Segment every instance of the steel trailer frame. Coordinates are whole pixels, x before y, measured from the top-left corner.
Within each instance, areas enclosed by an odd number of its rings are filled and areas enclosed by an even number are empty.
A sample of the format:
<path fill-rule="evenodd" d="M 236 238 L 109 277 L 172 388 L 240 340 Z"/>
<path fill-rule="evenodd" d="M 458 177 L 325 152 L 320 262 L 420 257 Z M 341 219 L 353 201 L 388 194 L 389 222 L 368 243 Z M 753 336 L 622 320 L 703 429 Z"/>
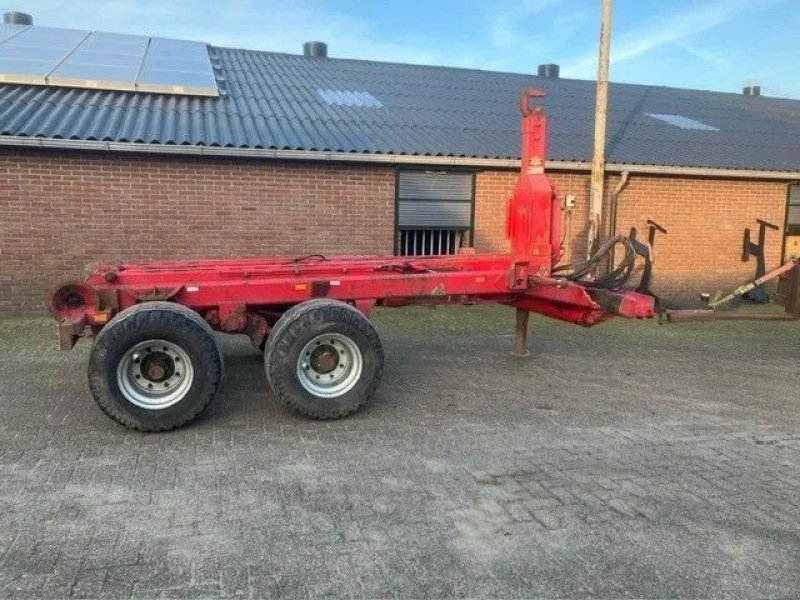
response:
<path fill-rule="evenodd" d="M 589 327 L 613 315 L 640 318 L 653 317 L 653 298 L 627 290 L 614 291 L 594 288 L 549 274 L 561 257 L 560 235 L 561 207 L 545 174 L 547 122 L 542 107 L 530 108 L 530 99 L 545 95 L 538 90 L 526 89 L 521 98 L 522 168 L 507 208 L 506 231 L 512 251 L 508 254 L 476 254 L 471 247 L 463 247 L 458 255 L 423 257 L 369 256 L 322 256 L 166 261 L 99 265 L 85 280 L 66 283 L 50 294 L 47 307 L 59 324 L 61 348 L 70 349 L 79 337 L 95 335 L 117 313 L 137 303 L 159 300 L 173 301 L 197 311 L 216 329 L 229 333 L 248 333 L 256 346 L 261 346 L 277 316 L 291 306 L 315 298 L 332 298 L 352 303 L 367 316 L 374 305 L 399 306 L 414 304 L 496 302 Z"/>
<path fill-rule="evenodd" d="M 122 311 L 139 304 L 155 301 L 168 301 L 191 309 L 214 329 L 226 333 L 247 333 L 255 347 L 262 347 L 281 316 L 294 305 L 321 298 L 346 302 L 368 316 L 374 305 L 395 307 L 413 304 L 428 304 L 497 302 L 517 309 L 515 351 L 524 354 L 529 311 L 585 326 L 592 326 L 614 315 L 631 318 L 648 318 L 654 315 L 653 297 L 628 290 L 601 289 L 589 283 L 551 275 L 552 268 L 561 260 L 561 204 L 545 174 L 547 121 L 541 106 L 531 107 L 531 100 L 545 95 L 540 90 L 526 89 L 521 96 L 521 169 L 506 210 L 506 231 L 511 251 L 507 254 L 480 254 L 465 246 L 458 255 L 426 257 L 368 256 L 321 256 L 220 259 L 108 264 L 97 267 L 84 280 L 65 283 L 48 297 L 48 308 L 58 323 L 60 348 L 71 349 L 79 338 L 95 336 Z"/>

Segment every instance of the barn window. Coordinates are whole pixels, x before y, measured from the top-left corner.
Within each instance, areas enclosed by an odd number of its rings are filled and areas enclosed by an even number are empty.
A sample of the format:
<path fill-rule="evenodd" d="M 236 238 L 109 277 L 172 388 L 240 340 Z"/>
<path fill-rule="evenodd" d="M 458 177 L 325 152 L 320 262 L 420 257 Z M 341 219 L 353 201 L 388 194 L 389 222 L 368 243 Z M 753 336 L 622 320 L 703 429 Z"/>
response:
<path fill-rule="evenodd" d="M 787 213 L 787 223 L 786 221 L 787 230 L 791 230 L 793 234 L 800 234 L 800 184 L 793 184 L 789 186 L 789 193 Z"/>
<path fill-rule="evenodd" d="M 474 197 L 474 178 L 471 172 L 458 171 L 402 170 L 398 172 L 397 189 L 396 216 L 397 227 L 395 253 L 404 256 L 427 256 L 456 254 L 461 246 L 472 245 L 472 237 Z"/>

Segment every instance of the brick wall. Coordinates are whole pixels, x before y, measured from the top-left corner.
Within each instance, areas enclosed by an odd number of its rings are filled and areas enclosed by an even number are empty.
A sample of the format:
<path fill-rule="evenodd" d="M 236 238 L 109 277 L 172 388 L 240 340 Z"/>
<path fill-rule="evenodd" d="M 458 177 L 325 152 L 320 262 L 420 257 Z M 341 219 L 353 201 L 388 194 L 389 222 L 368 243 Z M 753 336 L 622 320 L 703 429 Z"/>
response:
<path fill-rule="evenodd" d="M 777 266 L 781 260 L 782 232 L 787 192 L 787 182 L 727 180 L 666 176 L 648 176 L 632 174 L 627 185 L 620 195 L 617 215 L 617 232 L 627 234 L 632 226 L 637 227 L 640 239 L 646 239 L 646 219 L 653 219 L 668 230 L 668 236 L 658 236 L 655 243 L 656 263 L 653 283 L 656 292 L 668 298 L 696 297 L 699 292 L 731 287 L 754 274 L 755 262 L 741 263 L 742 234 L 746 226 L 757 232 L 756 218 L 760 218 L 780 226 L 782 231 L 767 232 L 767 267 Z M 505 200 L 513 188 L 517 173 L 510 171 L 481 171 L 476 178 L 476 247 L 482 251 L 502 252 L 508 249 L 504 235 Z M 577 205 L 566 222 L 566 262 L 585 258 L 588 213 L 589 175 L 581 173 L 551 173 L 550 177 L 560 198 L 569 193 L 575 195 Z M 611 175 L 606 182 L 606 216 L 609 212 L 610 197 L 620 178 Z"/>
<path fill-rule="evenodd" d="M 388 167 L 164 157 L 150 157 L 57 152 L 22 152 L 0 154 L 0 311 L 41 312 L 47 291 L 65 279 L 78 276 L 87 263 L 105 260 L 116 261 L 279 254 L 336 253 L 391 253 L 394 222 L 394 169 Z"/>
<path fill-rule="evenodd" d="M 114 155 L 97 153 L 24 151 L 0 154 L 0 311 L 40 312 L 46 292 L 56 284 L 80 274 L 85 264 L 105 260 L 113 261 L 308 253 L 391 254 L 394 223 L 394 168 L 386 166 Z M 754 262 L 740 262 L 742 230 L 758 217 L 783 226 L 787 183 L 633 175 L 619 199 L 617 231 L 625 233 L 635 225 L 644 237 L 648 217 L 668 228 L 669 235 L 657 238 L 655 290 L 666 297 L 692 297 L 699 292 L 728 287 L 753 274 Z M 517 177 L 515 171 L 480 171 L 476 179 L 476 246 L 481 251 L 502 252 L 507 249 L 504 233 L 505 203 Z M 585 173 L 550 173 L 560 198 L 569 193 L 576 196 L 576 207 L 566 223 L 566 261 L 580 260 L 585 254 L 589 178 Z M 769 231 L 767 261 L 770 267 L 779 262 L 783 233 Z M 607 200 L 619 178 L 610 176 L 606 186 Z"/>

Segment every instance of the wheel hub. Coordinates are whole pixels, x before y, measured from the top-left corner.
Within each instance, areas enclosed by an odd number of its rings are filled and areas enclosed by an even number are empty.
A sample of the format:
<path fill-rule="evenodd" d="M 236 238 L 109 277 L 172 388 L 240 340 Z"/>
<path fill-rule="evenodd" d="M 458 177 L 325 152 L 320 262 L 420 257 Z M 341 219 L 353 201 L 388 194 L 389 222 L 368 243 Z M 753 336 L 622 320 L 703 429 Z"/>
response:
<path fill-rule="evenodd" d="M 297 361 L 297 377 L 302 386 L 313 395 L 322 398 L 333 398 L 343 395 L 352 389 L 360 379 L 363 369 L 363 359 L 360 349 L 353 339 L 339 333 L 330 333 L 315 337 L 303 347 Z"/>
<path fill-rule="evenodd" d="M 128 350 L 118 364 L 117 375 L 117 383 L 121 392 L 129 402 L 142 408 L 157 410 L 169 407 L 183 399 L 192 385 L 194 374 L 190 358 L 184 350 L 176 344 L 163 340 L 148 340 L 139 343 Z"/>
<path fill-rule="evenodd" d="M 141 361 L 141 371 L 145 378 L 153 382 L 159 383 L 172 377 L 175 372 L 175 364 L 174 359 L 167 354 L 161 351 L 148 353 Z"/>
<path fill-rule="evenodd" d="M 328 344 L 324 344 L 317 347 L 311 352 L 310 363 L 313 369 L 320 374 L 328 374 L 336 369 L 339 364 L 339 353 L 333 345 Z"/>

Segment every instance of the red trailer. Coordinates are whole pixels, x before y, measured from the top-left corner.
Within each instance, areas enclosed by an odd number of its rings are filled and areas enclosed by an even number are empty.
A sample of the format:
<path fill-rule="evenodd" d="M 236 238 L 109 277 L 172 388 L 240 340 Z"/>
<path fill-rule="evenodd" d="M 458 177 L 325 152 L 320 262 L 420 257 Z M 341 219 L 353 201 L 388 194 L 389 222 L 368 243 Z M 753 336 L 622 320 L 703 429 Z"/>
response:
<path fill-rule="evenodd" d="M 457 255 L 428 257 L 320 256 L 157 262 L 101 265 L 84 280 L 59 286 L 48 299 L 49 310 L 58 323 L 60 348 L 71 349 L 79 337 L 95 337 L 87 374 L 96 403 L 114 420 L 130 428 L 148 431 L 170 430 L 192 421 L 212 402 L 223 376 L 223 358 L 213 331 L 248 334 L 254 346 L 263 349 L 268 382 L 277 397 L 302 414 L 319 419 L 340 418 L 360 408 L 374 393 L 383 372 L 383 352 L 379 336 L 368 319 L 373 306 L 495 302 L 517 309 L 515 352 L 524 354 L 528 314 L 532 312 L 590 327 L 614 315 L 644 319 L 654 315 L 653 297 L 620 289 L 634 265 L 629 241 L 614 237 L 587 264 L 577 268 L 559 267 L 561 206 L 544 172 L 547 123 L 541 107 L 530 107 L 531 99 L 544 94 L 528 88 L 522 95 L 522 154 L 520 175 L 507 207 L 506 226 L 511 253 L 486 256 L 466 247 Z M 622 244 L 626 255 L 609 274 L 598 280 L 587 280 L 587 274 L 616 243 Z"/>

